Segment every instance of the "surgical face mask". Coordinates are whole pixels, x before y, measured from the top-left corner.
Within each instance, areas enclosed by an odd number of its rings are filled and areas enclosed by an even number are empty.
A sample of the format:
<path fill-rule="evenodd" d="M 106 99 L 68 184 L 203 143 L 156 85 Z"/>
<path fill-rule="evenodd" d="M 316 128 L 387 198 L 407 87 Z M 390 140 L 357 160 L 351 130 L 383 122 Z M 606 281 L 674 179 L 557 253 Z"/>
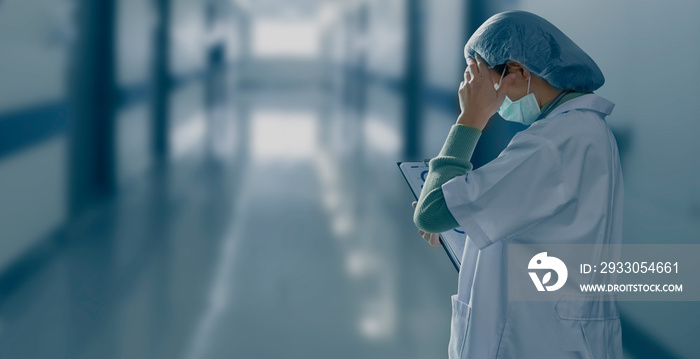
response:
<path fill-rule="evenodd" d="M 529 93 L 531 74 L 528 80 L 527 95 L 516 101 L 512 101 L 506 96 L 504 101 L 499 108 L 498 112 L 501 117 L 508 121 L 521 123 L 528 126 L 538 119 L 541 113 L 539 106 L 534 93 Z M 494 84 L 494 88 L 497 90 L 500 88 L 504 75 L 508 67 L 505 67 L 498 84 Z"/>

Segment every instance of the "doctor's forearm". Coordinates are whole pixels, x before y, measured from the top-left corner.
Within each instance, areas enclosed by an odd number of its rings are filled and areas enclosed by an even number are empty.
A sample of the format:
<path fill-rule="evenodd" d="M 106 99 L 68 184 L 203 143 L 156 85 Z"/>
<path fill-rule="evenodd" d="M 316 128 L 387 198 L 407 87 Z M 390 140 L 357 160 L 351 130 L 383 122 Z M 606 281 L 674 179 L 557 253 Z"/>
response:
<path fill-rule="evenodd" d="M 481 133 L 479 129 L 458 124 L 454 124 L 439 155 L 431 160 L 429 164 L 429 171 L 414 214 L 414 222 L 419 229 L 429 233 L 440 233 L 455 228 L 459 226 L 447 207 L 442 190 L 442 185 L 451 179 L 465 174 L 473 168 L 470 160 Z"/>

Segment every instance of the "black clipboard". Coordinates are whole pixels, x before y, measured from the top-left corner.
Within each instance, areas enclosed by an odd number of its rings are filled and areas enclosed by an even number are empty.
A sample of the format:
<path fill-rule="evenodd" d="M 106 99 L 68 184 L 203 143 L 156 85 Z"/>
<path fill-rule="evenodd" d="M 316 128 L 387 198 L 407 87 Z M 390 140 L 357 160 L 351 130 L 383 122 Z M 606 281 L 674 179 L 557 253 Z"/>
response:
<path fill-rule="evenodd" d="M 462 255 L 466 241 L 466 235 L 460 227 L 446 232 L 440 233 L 439 238 L 442 246 L 457 271 L 460 271 Z M 420 162 L 396 162 L 399 169 L 407 183 L 416 200 L 418 199 L 426 176 L 428 172 L 428 165 L 426 161 Z"/>

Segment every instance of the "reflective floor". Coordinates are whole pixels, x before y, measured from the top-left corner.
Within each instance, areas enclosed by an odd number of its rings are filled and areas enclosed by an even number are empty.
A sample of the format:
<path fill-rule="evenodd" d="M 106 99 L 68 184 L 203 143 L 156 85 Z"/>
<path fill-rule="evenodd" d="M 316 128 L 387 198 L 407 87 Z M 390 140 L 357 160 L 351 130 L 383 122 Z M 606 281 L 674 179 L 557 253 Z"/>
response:
<path fill-rule="evenodd" d="M 375 89 L 373 99 L 385 105 L 360 114 L 321 92 L 282 92 L 248 91 L 243 98 L 206 118 L 209 135 L 165 168 L 148 170 L 127 182 L 117 196 L 97 206 L 56 235 L 51 244 L 37 250 L 35 270 L 6 285 L 0 298 L 0 358 L 444 358 L 449 337 L 450 295 L 456 292 L 457 274 L 441 248 L 429 248 L 417 234 L 411 220 L 411 196 L 397 169 L 400 107 L 394 94 Z M 221 128 L 246 136 L 223 136 Z"/>

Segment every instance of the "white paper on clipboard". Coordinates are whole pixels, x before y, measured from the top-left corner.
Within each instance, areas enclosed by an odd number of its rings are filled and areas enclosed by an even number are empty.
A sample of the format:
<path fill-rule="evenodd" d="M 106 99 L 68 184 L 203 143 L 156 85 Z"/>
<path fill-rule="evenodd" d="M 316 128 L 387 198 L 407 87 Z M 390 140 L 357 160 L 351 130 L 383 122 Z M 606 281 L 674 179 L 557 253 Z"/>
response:
<path fill-rule="evenodd" d="M 441 243 L 445 251 L 455 267 L 459 272 L 461 265 L 462 254 L 464 250 L 466 239 L 466 234 L 460 227 L 455 229 L 441 233 L 440 234 Z M 398 165 L 414 196 L 417 200 L 421 192 L 429 168 L 425 162 L 399 162 Z"/>

